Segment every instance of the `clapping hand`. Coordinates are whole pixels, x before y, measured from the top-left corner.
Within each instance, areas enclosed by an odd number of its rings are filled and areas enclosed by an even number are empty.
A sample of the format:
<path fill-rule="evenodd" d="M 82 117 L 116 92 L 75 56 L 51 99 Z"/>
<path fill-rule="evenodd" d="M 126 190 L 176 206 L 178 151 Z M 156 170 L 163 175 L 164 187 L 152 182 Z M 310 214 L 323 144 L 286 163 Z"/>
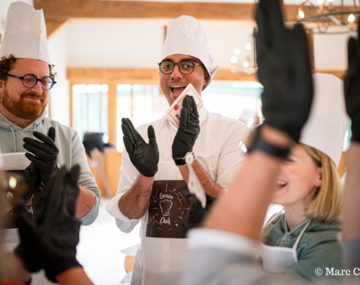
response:
<path fill-rule="evenodd" d="M 30 152 L 24 155 L 38 168 L 40 179 L 45 185 L 49 179 L 51 175 L 57 168 L 57 156 L 59 151 L 55 144 L 55 130 L 52 126 L 48 132 L 47 136 L 39 132 L 34 131 L 33 135 L 41 141 L 26 137 L 22 140 L 25 141 L 24 148 Z"/>
<path fill-rule="evenodd" d="M 153 177 L 156 173 L 158 169 L 159 157 L 159 152 L 156 140 L 155 132 L 153 126 L 150 125 L 148 128 L 148 133 L 149 143 L 146 143 L 139 133 L 138 133 L 130 120 L 131 119 L 123 118 L 121 127 L 124 135 L 123 139 L 126 150 L 128 152 L 130 159 L 132 163 L 139 172 L 144 176 L 149 177 Z"/>

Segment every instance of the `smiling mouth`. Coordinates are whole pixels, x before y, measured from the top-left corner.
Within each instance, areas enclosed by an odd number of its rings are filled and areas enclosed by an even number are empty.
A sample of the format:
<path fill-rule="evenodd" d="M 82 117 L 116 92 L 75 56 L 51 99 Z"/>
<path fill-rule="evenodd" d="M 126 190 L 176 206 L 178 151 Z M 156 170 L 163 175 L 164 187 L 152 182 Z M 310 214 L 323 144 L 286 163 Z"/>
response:
<path fill-rule="evenodd" d="M 25 96 L 23 98 L 29 99 L 30 100 L 39 101 L 42 99 L 40 97 L 30 96 Z"/>
<path fill-rule="evenodd" d="M 174 86 L 170 86 L 170 89 L 173 96 L 176 97 L 180 96 L 180 95 L 184 90 L 186 87 L 187 86 L 177 85 L 172 85 Z"/>
<path fill-rule="evenodd" d="M 288 185 L 288 183 L 284 181 L 280 180 L 279 179 L 276 183 L 276 190 L 279 190 L 283 188 Z"/>

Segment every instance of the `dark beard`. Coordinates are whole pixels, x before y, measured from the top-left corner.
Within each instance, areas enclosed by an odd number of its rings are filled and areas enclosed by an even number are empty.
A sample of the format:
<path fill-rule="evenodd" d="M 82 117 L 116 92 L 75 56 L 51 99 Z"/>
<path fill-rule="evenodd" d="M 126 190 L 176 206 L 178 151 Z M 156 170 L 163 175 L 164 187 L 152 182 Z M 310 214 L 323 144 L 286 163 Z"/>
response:
<path fill-rule="evenodd" d="M 1 95 L 1 104 L 11 113 L 17 117 L 28 120 L 34 120 L 41 116 L 45 110 L 46 106 L 43 95 L 39 96 L 31 93 L 24 93 L 26 92 L 20 94 L 20 99 L 17 101 L 11 100 L 5 88 Z M 35 97 L 40 97 L 40 103 L 34 102 L 25 101 L 24 97 L 31 95 Z"/>

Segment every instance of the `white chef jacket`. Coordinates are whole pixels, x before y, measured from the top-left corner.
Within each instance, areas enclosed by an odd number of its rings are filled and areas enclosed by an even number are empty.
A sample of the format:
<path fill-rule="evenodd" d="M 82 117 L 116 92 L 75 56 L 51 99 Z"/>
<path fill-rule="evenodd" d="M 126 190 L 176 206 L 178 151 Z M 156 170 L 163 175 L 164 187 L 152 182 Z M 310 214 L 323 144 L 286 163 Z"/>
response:
<path fill-rule="evenodd" d="M 148 212 L 140 219 L 130 219 L 120 212 L 118 205 L 119 200 L 132 186 L 140 174 L 132 164 L 127 153 L 124 148 L 122 159 L 121 176 L 117 193 L 108 204 L 106 208 L 109 213 L 116 218 L 117 227 L 124 232 L 129 233 L 141 220 L 141 245 L 137 253 L 133 275 L 131 284 L 162 285 L 168 284 L 175 285 L 180 283 L 183 265 L 187 252 L 187 244 L 186 239 L 162 238 L 152 238 L 146 237 L 146 228 L 148 216 Z M 219 114 L 208 112 L 203 105 L 199 110 L 200 128 L 200 133 L 195 143 L 193 150 L 196 158 L 210 177 L 218 184 L 226 189 L 242 162 L 244 155 L 239 146 L 240 142 L 245 141 L 249 134 L 249 130 L 245 124 L 239 121 L 225 117 Z M 148 142 L 147 129 L 150 124 L 155 128 L 156 139 L 160 153 L 160 158 L 158 166 L 158 171 L 155 176 L 155 180 L 183 180 L 180 172 L 172 158 L 172 146 L 177 130 L 165 116 L 154 122 L 140 126 L 136 131 Z M 146 274 L 153 271 L 157 273 L 154 275 Z"/>

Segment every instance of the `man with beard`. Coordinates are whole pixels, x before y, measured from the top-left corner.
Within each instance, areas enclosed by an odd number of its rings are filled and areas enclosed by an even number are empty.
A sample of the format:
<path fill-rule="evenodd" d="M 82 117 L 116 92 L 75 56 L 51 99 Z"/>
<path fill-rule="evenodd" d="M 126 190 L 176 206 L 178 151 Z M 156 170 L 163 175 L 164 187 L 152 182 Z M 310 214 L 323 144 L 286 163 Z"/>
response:
<path fill-rule="evenodd" d="M 141 220 L 141 247 L 137 250 L 131 285 L 175 285 L 180 283 L 187 250 L 186 230 L 182 227 L 182 221 L 189 209 L 189 203 L 186 199 L 189 193 L 189 169 L 185 162 L 190 163 L 207 194 L 214 196 L 220 196 L 230 183 L 234 173 L 242 163 L 243 155 L 238 144 L 247 138 L 249 131 L 244 123 L 207 111 L 204 106 L 197 107 L 192 96 L 184 96 L 179 127 L 175 126 L 166 116 L 152 123 L 141 126 L 136 130 L 129 119 L 122 119 L 125 147 L 122 159 L 121 176 L 117 194 L 107 206 L 107 211 L 116 218 L 117 225 L 123 232 L 130 232 Z M 216 70 L 211 71 L 212 60 L 210 48 L 204 29 L 194 17 L 182 16 L 169 23 L 161 60 L 159 64 L 160 88 L 171 107 L 190 82 L 199 94 L 209 85 Z M 145 142 L 149 137 L 149 143 Z"/>
<path fill-rule="evenodd" d="M 57 170 L 59 165 L 65 165 L 69 168 L 78 163 L 81 168 L 79 179 L 79 186 L 80 190 L 76 207 L 76 217 L 81 219 L 82 224 L 89 225 L 97 218 L 100 200 L 100 192 L 93 176 L 86 161 L 86 157 L 83 145 L 76 131 L 48 118 L 45 110 L 49 100 L 49 91 L 55 84 L 53 67 L 50 63 L 47 41 L 45 22 L 42 10 L 36 11 L 31 5 L 21 2 L 13 2 L 9 8 L 6 22 L 4 39 L 0 52 L 0 153 L 28 152 L 24 155 L 36 166 L 39 185 L 46 184 L 53 172 Z"/>

